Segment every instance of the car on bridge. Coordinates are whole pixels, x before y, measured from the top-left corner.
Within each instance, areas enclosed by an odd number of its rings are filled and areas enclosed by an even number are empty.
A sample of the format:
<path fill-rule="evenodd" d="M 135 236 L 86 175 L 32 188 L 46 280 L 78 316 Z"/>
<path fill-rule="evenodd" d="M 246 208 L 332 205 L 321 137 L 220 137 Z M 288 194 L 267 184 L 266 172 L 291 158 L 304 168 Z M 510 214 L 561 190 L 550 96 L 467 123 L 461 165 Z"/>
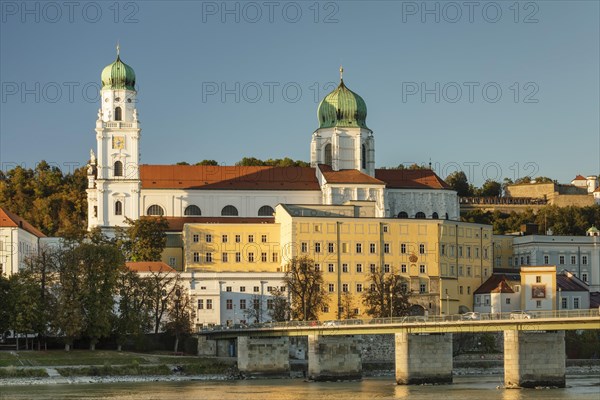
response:
<path fill-rule="evenodd" d="M 461 315 L 461 320 L 480 320 L 481 318 L 480 314 L 477 312 L 467 312 Z"/>
<path fill-rule="evenodd" d="M 532 319 L 533 317 L 530 313 L 520 310 L 515 310 L 510 313 L 510 319 Z"/>

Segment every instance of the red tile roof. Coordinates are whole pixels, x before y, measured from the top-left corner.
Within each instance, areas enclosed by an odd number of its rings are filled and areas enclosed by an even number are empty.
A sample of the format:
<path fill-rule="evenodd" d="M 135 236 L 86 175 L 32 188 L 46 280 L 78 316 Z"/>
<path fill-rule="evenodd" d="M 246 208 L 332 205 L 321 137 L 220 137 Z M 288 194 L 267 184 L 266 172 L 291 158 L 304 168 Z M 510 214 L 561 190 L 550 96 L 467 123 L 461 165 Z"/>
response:
<path fill-rule="evenodd" d="M 258 223 L 274 223 L 274 217 L 165 217 L 169 225 L 168 230 L 170 231 L 181 232 L 183 229 L 183 225 L 187 223 L 211 223 L 228 224 L 226 223 L 235 224 Z"/>
<path fill-rule="evenodd" d="M 5 208 L 0 206 L 0 227 L 18 227 L 40 238 L 43 237 L 47 237 L 44 234 L 25 220 L 17 215 L 12 213 Z"/>
<path fill-rule="evenodd" d="M 585 177 L 581 175 L 577 175 L 573 180 L 573 181 L 580 180 L 588 180 Z"/>
<path fill-rule="evenodd" d="M 384 185 L 386 183 L 379 180 L 357 170 L 350 169 L 335 171 L 328 165 L 323 164 L 319 164 L 319 168 L 323 175 L 327 183 L 338 184 L 361 184 Z"/>
<path fill-rule="evenodd" d="M 375 177 L 380 180 L 385 182 L 387 188 L 392 188 L 405 189 L 409 188 L 420 189 L 450 189 L 449 185 L 445 182 L 431 170 L 427 169 L 410 170 L 406 169 L 377 169 L 375 172 Z"/>
<path fill-rule="evenodd" d="M 499 274 L 495 273 L 489 278 L 479 287 L 475 290 L 474 294 L 504 293 L 514 293 L 514 291 L 511 287 L 506 281 L 520 282 L 520 274 L 517 272 L 507 274 Z"/>
<path fill-rule="evenodd" d="M 189 189 L 204 190 L 208 189 L 217 190 L 320 190 L 314 168 L 306 167 L 276 167 L 244 166 L 196 166 L 174 165 L 140 165 L 140 174 L 143 189 Z"/>
<path fill-rule="evenodd" d="M 162 272 L 167 273 L 171 272 L 175 272 L 177 271 L 165 263 L 161 261 L 149 261 L 147 262 L 126 262 L 127 268 L 135 272 Z"/>

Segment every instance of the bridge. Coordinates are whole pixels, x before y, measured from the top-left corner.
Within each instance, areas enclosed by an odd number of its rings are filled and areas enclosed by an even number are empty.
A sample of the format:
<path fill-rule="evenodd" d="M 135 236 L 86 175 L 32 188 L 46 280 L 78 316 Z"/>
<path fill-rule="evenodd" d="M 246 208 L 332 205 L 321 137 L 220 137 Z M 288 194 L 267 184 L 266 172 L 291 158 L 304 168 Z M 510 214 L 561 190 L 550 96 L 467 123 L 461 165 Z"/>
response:
<path fill-rule="evenodd" d="M 471 314 L 469 320 L 462 316 L 418 316 L 361 320 L 317 321 L 294 321 L 204 330 L 200 332 L 199 354 L 216 355 L 216 341 L 221 340 L 237 341 L 238 367 L 241 372 L 248 375 L 289 375 L 289 337 L 308 336 L 308 373 L 311 380 L 336 380 L 359 379 L 363 376 L 360 346 L 362 335 L 395 334 L 395 349 L 396 383 L 401 384 L 452 383 L 452 333 L 479 333 L 504 332 L 504 363 L 506 387 L 565 386 L 565 349 L 564 330 L 577 330 L 600 329 L 600 310 L 570 310 L 517 313 Z"/>

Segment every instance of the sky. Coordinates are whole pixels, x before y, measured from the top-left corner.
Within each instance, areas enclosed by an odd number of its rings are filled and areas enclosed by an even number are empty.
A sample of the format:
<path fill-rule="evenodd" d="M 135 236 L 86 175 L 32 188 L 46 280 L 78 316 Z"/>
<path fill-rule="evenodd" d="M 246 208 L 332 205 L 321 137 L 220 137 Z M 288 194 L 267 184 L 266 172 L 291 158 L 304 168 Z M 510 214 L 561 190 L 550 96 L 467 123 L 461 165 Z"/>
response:
<path fill-rule="evenodd" d="M 116 59 L 116 43 L 120 45 L 121 59 L 136 70 L 139 118 L 142 124 L 141 163 L 166 164 L 212 159 L 229 166 L 244 157 L 310 159 L 310 139 L 318 125 L 316 114 L 319 101 L 339 83 L 339 67 L 343 64 L 345 85 L 365 99 L 368 109 L 367 125 L 374 131 L 377 167 L 430 163 L 441 177 L 462 169 L 476 186 L 489 179 L 547 176 L 567 183 L 576 175 L 600 175 L 600 1 L 215 1 L 0 1 L 0 167 L 4 172 L 19 164 L 30 168 L 43 159 L 67 172 L 88 162 L 89 150 L 96 147 L 94 127 L 99 103 L 100 71 Z"/>

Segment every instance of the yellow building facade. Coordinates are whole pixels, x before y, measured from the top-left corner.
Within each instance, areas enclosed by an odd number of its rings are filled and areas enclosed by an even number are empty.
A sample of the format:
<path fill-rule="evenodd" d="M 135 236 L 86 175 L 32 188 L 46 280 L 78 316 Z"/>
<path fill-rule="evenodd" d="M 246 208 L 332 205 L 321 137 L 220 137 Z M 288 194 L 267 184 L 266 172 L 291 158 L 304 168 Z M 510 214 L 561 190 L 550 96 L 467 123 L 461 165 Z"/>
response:
<path fill-rule="evenodd" d="M 473 310 L 473 291 L 492 274 L 492 226 L 444 220 L 418 219 L 377 218 L 372 202 L 354 202 L 341 206 L 317 205 L 277 205 L 274 223 L 206 223 L 186 224 L 183 231 L 185 271 L 210 272 L 279 272 L 283 275 L 286 265 L 293 257 L 309 256 L 323 273 L 325 289 L 329 296 L 328 306 L 319 311 L 319 320 L 337 319 L 339 315 L 351 313 L 360 318 L 367 318 L 362 300 L 363 295 L 370 287 L 370 271 L 399 275 L 404 277 L 416 314 L 453 314 Z"/>

